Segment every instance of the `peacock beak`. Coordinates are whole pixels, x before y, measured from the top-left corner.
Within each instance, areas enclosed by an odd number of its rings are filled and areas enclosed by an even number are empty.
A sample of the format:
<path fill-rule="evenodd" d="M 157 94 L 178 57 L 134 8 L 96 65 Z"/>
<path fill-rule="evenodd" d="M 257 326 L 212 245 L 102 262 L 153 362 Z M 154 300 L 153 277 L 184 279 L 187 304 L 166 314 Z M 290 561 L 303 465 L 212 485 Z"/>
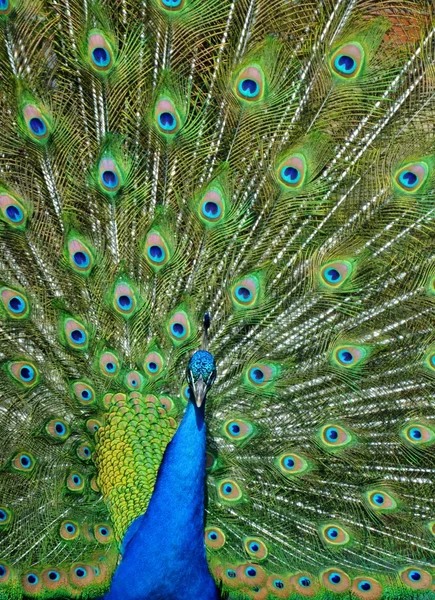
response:
<path fill-rule="evenodd" d="M 207 389 L 206 383 L 204 381 L 201 376 L 194 384 L 194 395 L 196 404 L 198 408 L 201 407 L 206 395 Z"/>

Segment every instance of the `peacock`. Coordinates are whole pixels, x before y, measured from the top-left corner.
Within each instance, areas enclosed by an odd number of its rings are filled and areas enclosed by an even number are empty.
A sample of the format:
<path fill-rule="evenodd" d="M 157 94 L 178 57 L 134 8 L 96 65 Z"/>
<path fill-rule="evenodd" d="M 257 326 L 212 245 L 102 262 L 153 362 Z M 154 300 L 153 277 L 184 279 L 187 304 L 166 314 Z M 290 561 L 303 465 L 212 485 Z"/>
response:
<path fill-rule="evenodd" d="M 435 594 L 435 7 L 432 0 L 0 0 L 0 600 L 44 599 L 155 600 L 434 600 Z"/>

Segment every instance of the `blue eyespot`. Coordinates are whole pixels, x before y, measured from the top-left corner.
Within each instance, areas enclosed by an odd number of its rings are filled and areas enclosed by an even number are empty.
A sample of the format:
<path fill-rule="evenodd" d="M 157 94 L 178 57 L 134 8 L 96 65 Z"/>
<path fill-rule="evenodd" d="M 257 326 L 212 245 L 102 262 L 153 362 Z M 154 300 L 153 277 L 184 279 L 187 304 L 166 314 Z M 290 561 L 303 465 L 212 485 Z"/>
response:
<path fill-rule="evenodd" d="M 94 571 L 96 576 L 98 577 L 99 576 L 101 571 L 100 570 L 98 567 L 94 567 Z"/>
<path fill-rule="evenodd" d="M 236 572 L 234 570 L 230 569 L 229 568 L 226 572 L 227 577 L 232 578 L 236 578 Z"/>
<path fill-rule="evenodd" d="M 295 464 L 295 462 L 293 458 L 291 457 L 286 457 L 284 461 L 284 464 L 286 468 L 290 469 L 290 470 L 294 468 Z"/>
<path fill-rule="evenodd" d="M 0 10 L 3 11 L 7 10 L 9 7 L 9 0 L 0 0 Z"/>
<path fill-rule="evenodd" d="M 273 581 L 273 586 L 277 589 L 284 589 L 285 585 L 283 581 L 278 579 L 277 579 Z"/>
<path fill-rule="evenodd" d="M 171 325 L 171 332 L 175 337 L 180 338 L 184 336 L 185 334 L 185 327 L 180 323 L 176 322 Z"/>
<path fill-rule="evenodd" d="M 420 572 L 416 570 L 413 570 L 409 572 L 409 577 L 412 581 L 417 582 L 421 580 L 422 576 Z"/>
<path fill-rule="evenodd" d="M 84 268 L 90 265 L 90 259 L 86 252 L 80 251 L 76 251 L 73 255 L 73 260 L 76 265 L 76 266 Z"/>
<path fill-rule="evenodd" d="M 109 533 L 108 529 L 104 527 L 100 527 L 99 530 L 100 534 L 103 536 L 108 536 L 109 534 Z"/>
<path fill-rule="evenodd" d="M 29 366 L 22 366 L 20 370 L 20 375 L 23 380 L 27 382 L 32 380 L 33 379 L 35 374 L 33 368 Z"/>
<path fill-rule="evenodd" d="M 411 171 L 403 171 L 399 176 L 399 182 L 405 187 L 409 189 L 416 187 L 419 182 L 419 179 L 417 175 Z"/>
<path fill-rule="evenodd" d="M 81 481 L 81 477 L 77 475 L 74 475 L 72 478 L 73 483 L 76 485 L 80 485 L 82 480 Z"/>
<path fill-rule="evenodd" d="M 151 361 L 150 361 L 147 366 L 150 372 L 151 371 L 153 373 L 157 371 L 158 370 L 158 366 L 155 362 Z"/>
<path fill-rule="evenodd" d="M 106 362 L 105 368 L 107 372 L 112 373 L 116 370 L 116 367 L 114 363 L 110 362 L 108 362 L 107 364 Z"/>
<path fill-rule="evenodd" d="M 5 567 L 3 566 L 5 565 L 0 564 L 0 578 L 4 577 L 6 573 L 7 572 Z"/>
<path fill-rule="evenodd" d="M 338 430 L 334 427 L 328 427 L 326 431 L 326 436 L 328 440 L 328 441 L 333 442 L 337 441 L 337 440 L 339 436 Z"/>
<path fill-rule="evenodd" d="M 82 567 L 79 567 L 75 569 L 75 573 L 77 577 L 82 578 L 86 577 L 87 573 L 87 571 L 86 569 Z"/>
<path fill-rule="evenodd" d="M 251 542 L 249 545 L 249 550 L 254 553 L 258 552 L 260 548 L 260 546 L 255 542 Z"/>
<path fill-rule="evenodd" d="M 253 381 L 257 383 L 261 383 L 264 381 L 265 377 L 263 371 L 257 367 L 254 367 L 250 372 L 250 376 Z"/>
<path fill-rule="evenodd" d="M 114 171 L 110 170 L 105 170 L 102 174 L 102 180 L 104 184 L 107 188 L 115 188 L 118 184 L 119 179 L 117 174 Z"/>
<path fill-rule="evenodd" d="M 421 429 L 417 428 L 418 427 L 414 427 L 410 429 L 409 434 L 411 438 L 415 440 L 419 440 L 422 438 L 422 434 Z"/>
<path fill-rule="evenodd" d="M 18 314 L 22 312 L 25 308 L 25 304 L 23 300 L 19 297 L 18 296 L 14 296 L 9 300 L 8 305 L 9 307 L 13 312 Z"/>
<path fill-rule="evenodd" d="M 347 75 L 352 74 L 356 70 L 357 64 L 355 60 L 351 56 L 339 54 L 334 61 L 334 65 L 337 70 L 338 71 Z"/>
<path fill-rule="evenodd" d="M 364 581 L 359 582 L 357 587 L 360 591 L 367 592 L 371 590 L 372 588 L 372 586 L 370 582 L 364 580 Z"/>
<path fill-rule="evenodd" d="M 334 268 L 327 268 L 324 273 L 324 275 L 327 281 L 331 283 L 338 283 L 342 278 L 342 276 L 338 270 Z"/>
<path fill-rule="evenodd" d="M 14 222 L 19 222 L 24 218 L 24 214 L 20 207 L 16 205 L 9 205 L 6 209 L 6 213 L 9 219 Z"/>
<path fill-rule="evenodd" d="M 221 207 L 215 202 L 211 201 L 207 201 L 202 205 L 201 209 L 204 216 L 210 218 L 214 219 L 218 218 L 221 214 Z"/>
<path fill-rule="evenodd" d="M 181 4 L 181 0 L 161 0 L 163 5 L 169 8 L 173 8 L 177 7 Z"/>
<path fill-rule="evenodd" d="M 76 532 L 76 527 L 72 523 L 68 523 L 66 526 L 66 529 L 68 533 L 73 534 Z"/>
<path fill-rule="evenodd" d="M 83 449 L 83 454 L 84 452 L 85 456 L 90 456 L 91 452 L 89 447 L 85 446 Z"/>
<path fill-rule="evenodd" d="M 248 577 L 252 578 L 256 577 L 257 573 L 257 570 L 253 567 L 248 567 L 245 569 L 245 573 Z"/>
<path fill-rule="evenodd" d="M 208 539 L 212 541 L 214 541 L 218 539 L 218 534 L 216 532 L 212 531 L 208 533 Z"/>
<path fill-rule="evenodd" d="M 31 130 L 34 134 L 38 136 L 44 136 L 47 130 L 46 126 L 44 122 L 41 118 L 37 117 L 34 117 L 30 119 L 29 124 Z"/>
<path fill-rule="evenodd" d="M 39 581 L 39 579 L 37 575 L 32 573 L 27 575 L 27 582 L 31 585 L 36 585 Z"/>
<path fill-rule="evenodd" d="M 327 535 L 330 539 L 334 540 L 338 537 L 339 533 L 337 529 L 335 528 L 329 528 L 327 531 Z"/>
<path fill-rule="evenodd" d="M 86 390 L 82 390 L 81 394 L 81 398 L 86 401 L 87 399 L 88 401 L 91 397 L 91 395 L 90 391 L 85 389 Z"/>
<path fill-rule="evenodd" d="M 79 329 L 75 329 L 71 331 L 70 336 L 73 341 L 78 344 L 83 344 L 86 340 L 86 336 L 84 332 Z"/>
<path fill-rule="evenodd" d="M 288 183 L 293 185 L 298 183 L 301 179 L 301 175 L 300 171 L 296 168 L 292 166 L 284 166 L 281 171 L 281 175 L 282 179 Z"/>
<path fill-rule="evenodd" d="M 251 300 L 253 296 L 252 292 L 246 287 L 244 286 L 238 286 L 235 291 L 236 297 L 242 302 L 247 302 Z"/>
<path fill-rule="evenodd" d="M 384 503 L 385 499 L 383 495 L 381 494 L 376 494 L 373 496 L 373 500 L 377 505 L 381 506 Z"/>
<path fill-rule="evenodd" d="M 63 423 L 59 422 L 56 422 L 55 425 L 55 429 L 56 433 L 60 435 L 64 435 L 66 432 L 66 428 Z"/>
<path fill-rule="evenodd" d="M 300 578 L 298 583 L 300 583 L 298 584 L 304 587 L 308 587 L 311 586 L 311 580 L 307 577 L 306 576 Z"/>
<path fill-rule="evenodd" d="M 241 95 L 251 99 L 256 97 L 259 93 L 260 87 L 258 83 L 252 79 L 247 78 L 241 80 L 238 85 L 238 90 Z"/>
<path fill-rule="evenodd" d="M 150 258 L 153 262 L 162 262 L 165 258 L 165 253 L 164 249 L 160 246 L 156 245 L 153 245 L 149 247 L 147 251 Z"/>
<path fill-rule="evenodd" d="M 236 436 L 240 434 L 241 430 L 240 426 L 235 422 L 229 425 L 229 428 L 232 434 Z"/>
<path fill-rule="evenodd" d="M 336 585 L 340 583 L 342 579 L 341 575 L 338 573 L 334 572 L 330 574 L 328 578 L 331 584 L 332 584 Z"/>
<path fill-rule="evenodd" d="M 108 65 L 110 61 L 110 56 L 106 49 L 102 47 L 97 47 L 93 49 L 92 54 L 93 61 L 94 61 L 96 65 L 103 67 Z"/>
<path fill-rule="evenodd" d="M 6 521 L 7 517 L 7 513 L 4 510 L 0 510 L 0 522 L 2 521 Z"/>
<path fill-rule="evenodd" d="M 231 494 L 233 490 L 233 486 L 230 484 L 226 484 L 223 488 L 223 492 L 225 495 L 229 495 Z"/>
<path fill-rule="evenodd" d="M 57 571 L 51 570 L 50 572 L 49 570 L 48 576 L 51 581 L 58 581 L 60 578 L 60 573 Z"/>
<path fill-rule="evenodd" d="M 133 304 L 133 301 L 131 297 L 127 295 L 122 295 L 117 298 L 117 303 L 119 307 L 123 310 L 127 310 L 131 308 Z"/>
<path fill-rule="evenodd" d="M 158 115 L 158 121 L 161 128 L 167 131 L 171 131 L 175 129 L 176 127 L 176 120 L 172 113 L 168 112 L 163 112 Z"/>
<path fill-rule="evenodd" d="M 29 456 L 25 454 L 24 454 L 20 456 L 20 463 L 23 468 L 30 468 L 31 464 L 31 460 Z"/>
<path fill-rule="evenodd" d="M 354 360 L 354 358 L 352 354 L 349 350 L 343 349 L 338 352 L 338 357 L 341 362 L 345 364 L 351 364 Z"/>

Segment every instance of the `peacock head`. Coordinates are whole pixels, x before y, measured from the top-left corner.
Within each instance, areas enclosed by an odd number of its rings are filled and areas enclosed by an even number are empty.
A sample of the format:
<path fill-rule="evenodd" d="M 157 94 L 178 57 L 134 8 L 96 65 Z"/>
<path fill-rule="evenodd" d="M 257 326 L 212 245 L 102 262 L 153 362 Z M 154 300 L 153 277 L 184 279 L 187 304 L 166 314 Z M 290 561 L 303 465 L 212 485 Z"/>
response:
<path fill-rule="evenodd" d="M 213 355 L 205 350 L 197 350 L 192 356 L 189 361 L 186 372 L 187 380 L 193 396 L 192 400 L 194 400 L 197 406 L 200 407 L 204 401 L 207 393 L 211 387 L 216 377 L 216 364 Z"/>

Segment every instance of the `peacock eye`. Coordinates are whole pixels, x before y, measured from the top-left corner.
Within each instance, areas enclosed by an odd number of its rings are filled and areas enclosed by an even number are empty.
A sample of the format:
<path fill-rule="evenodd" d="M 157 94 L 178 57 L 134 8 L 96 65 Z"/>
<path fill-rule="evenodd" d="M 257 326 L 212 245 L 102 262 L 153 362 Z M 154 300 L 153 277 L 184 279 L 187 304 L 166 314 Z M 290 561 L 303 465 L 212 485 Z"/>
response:
<path fill-rule="evenodd" d="M 428 177 L 429 169 L 425 162 L 421 161 L 422 162 L 409 163 L 405 165 L 397 171 L 394 177 L 394 181 L 397 189 L 402 192 L 409 193 L 415 192 L 421 187 Z"/>
<path fill-rule="evenodd" d="M 362 47 L 357 43 L 351 43 L 342 46 L 335 51 L 330 62 L 330 66 L 333 74 L 343 81 L 356 78 L 361 71 L 364 60 L 364 52 Z"/>
<path fill-rule="evenodd" d="M 251 66 L 244 69 L 239 75 L 236 80 L 235 89 L 236 94 L 239 99 L 248 103 L 252 103 L 262 99 L 264 92 L 264 76 L 262 71 L 259 67 Z"/>
<path fill-rule="evenodd" d="M 336 70 L 343 74 L 348 75 L 352 74 L 356 69 L 357 65 L 355 60 L 350 56 L 346 54 L 340 54 L 335 58 L 334 65 Z"/>

